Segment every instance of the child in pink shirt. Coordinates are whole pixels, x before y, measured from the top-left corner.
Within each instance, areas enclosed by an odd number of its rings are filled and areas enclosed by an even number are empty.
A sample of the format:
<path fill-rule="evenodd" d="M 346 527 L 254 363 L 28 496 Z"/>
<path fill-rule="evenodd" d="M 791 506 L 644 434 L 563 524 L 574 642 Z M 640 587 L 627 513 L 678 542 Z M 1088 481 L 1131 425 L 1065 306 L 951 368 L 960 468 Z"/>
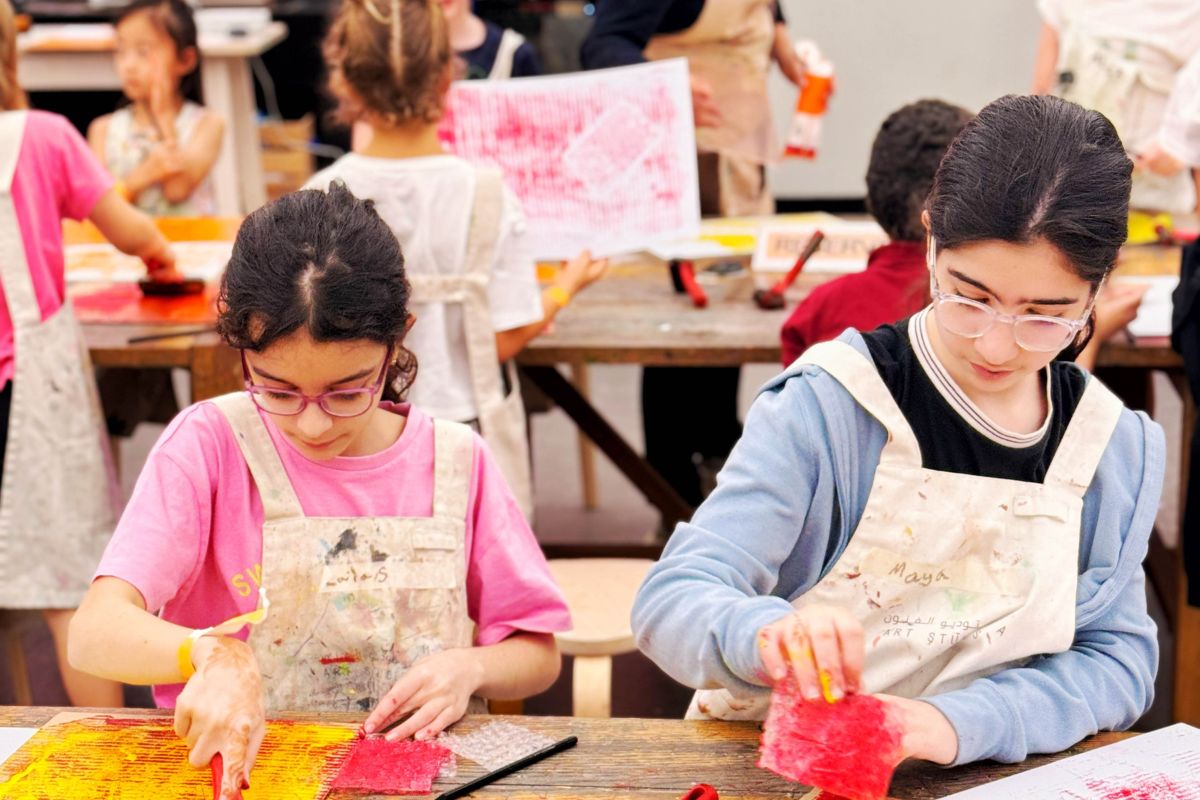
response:
<path fill-rule="evenodd" d="M 219 330 L 228 343 L 242 351 L 247 391 L 193 406 L 179 414 L 151 454 L 72 630 L 72 656 L 81 668 L 127 682 L 155 683 L 158 703 L 175 706 L 176 730 L 187 739 L 195 767 L 222 753 L 229 792 L 247 778 L 264 731 L 264 709 L 370 711 L 363 727 L 368 734 L 407 716 L 388 736 L 431 738 L 470 710 L 483 711 L 479 698 L 517 699 L 545 690 L 561 666 L 552 633 L 570 628 L 568 612 L 524 517 L 482 439 L 461 423 L 435 421 L 399 399 L 416 374 L 416 362 L 401 343 L 412 322 L 401 247 L 369 201 L 359 201 L 339 182 L 328 190 L 291 194 L 251 214 L 242 225 L 222 285 Z"/>
<path fill-rule="evenodd" d="M 113 191 L 111 178 L 93 158 L 85 142 L 64 117 L 27 109 L 26 97 L 16 80 L 17 52 L 14 13 L 7 0 L 0 0 L 0 113 L 6 133 L 0 203 L 6 207 L 0 230 L 6 251 L 5 279 L 0 280 L 0 465 L 11 459 L 7 496 L 0 497 L 4 521 L 0 541 L 3 571 L 8 578 L 0 589 L 0 607 L 41 609 L 53 637 L 65 690 L 73 704 L 92 706 L 121 705 L 121 686 L 69 668 L 66 651 L 68 627 L 74 607 L 82 598 L 108 534 L 101 515 L 91 516 L 91 505 L 79 501 L 75 510 L 48 505 L 26 490 L 32 481 L 43 496 L 98 497 L 110 515 L 112 502 L 101 487 L 104 444 L 97 426 L 93 452 L 66 453 L 68 440 L 77 445 L 70 432 L 84 426 L 93 409 L 72 407 L 73 418 L 45 426 L 30 417 L 29 408 L 48 405 L 53 399 L 41 396 L 42 382 L 33 378 L 15 390 L 16 360 L 26 358 L 23 376 L 31 376 L 39 363 L 54 363 L 61 397 L 76 397 L 68 387 L 86 389 L 92 377 L 77 341 L 68 346 L 43 334 L 50 319 L 57 330 L 73 330 L 66 322 L 62 221 L 90 219 L 115 246 L 162 268 L 162 275 L 173 275 L 173 257 L 164 239 L 149 219 L 132 208 Z M 12 306 L 25 339 L 31 349 L 16 353 Z M 70 524 L 81 516 L 92 520 L 83 526 Z"/>

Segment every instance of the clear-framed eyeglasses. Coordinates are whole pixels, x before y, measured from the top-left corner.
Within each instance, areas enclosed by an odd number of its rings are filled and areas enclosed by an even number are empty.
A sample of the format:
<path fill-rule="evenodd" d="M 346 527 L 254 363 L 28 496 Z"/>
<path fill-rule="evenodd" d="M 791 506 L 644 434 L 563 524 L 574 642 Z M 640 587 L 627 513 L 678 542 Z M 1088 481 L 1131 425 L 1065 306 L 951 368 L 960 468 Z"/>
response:
<path fill-rule="evenodd" d="M 376 380 L 371 386 L 351 389 L 333 390 L 312 396 L 293 390 L 270 387 L 253 383 L 244 350 L 240 352 L 245 388 L 257 407 L 268 413 L 279 416 L 296 416 L 303 412 L 311 402 L 315 402 L 329 416 L 346 418 L 359 416 L 371 409 L 375 396 L 383 385 L 391 362 L 392 348 L 389 346 Z"/>
<path fill-rule="evenodd" d="M 1014 339 L 1023 349 L 1034 352 L 1057 352 L 1063 350 L 1086 325 L 1094 307 L 1100 288 L 1096 289 L 1082 316 L 1076 320 L 1037 314 L 1012 315 L 1000 312 L 983 303 L 958 295 L 943 292 L 938 288 L 936 278 L 936 240 L 930 235 L 927 252 L 927 263 L 930 274 L 930 293 L 937 320 L 945 329 L 957 335 L 972 339 L 983 337 L 997 322 L 1012 326 Z"/>

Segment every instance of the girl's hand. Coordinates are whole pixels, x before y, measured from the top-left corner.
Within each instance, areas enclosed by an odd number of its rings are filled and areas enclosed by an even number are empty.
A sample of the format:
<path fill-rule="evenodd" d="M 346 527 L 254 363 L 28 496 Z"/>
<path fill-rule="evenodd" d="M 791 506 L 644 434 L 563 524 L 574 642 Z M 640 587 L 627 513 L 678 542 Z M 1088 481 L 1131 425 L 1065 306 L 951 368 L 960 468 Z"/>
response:
<path fill-rule="evenodd" d="M 388 740 L 395 741 L 412 736 L 417 739 L 430 739 L 464 716 L 471 697 L 483 681 L 483 665 L 470 648 L 457 648 L 436 653 L 418 660 L 380 701 L 364 723 L 363 732 L 371 735 L 394 720 L 412 714 L 409 718 L 385 735 Z"/>
<path fill-rule="evenodd" d="M 148 277 L 160 281 L 182 281 L 183 277 L 176 268 L 176 256 L 165 239 L 161 238 L 146 251 L 139 254 L 146 266 Z"/>
<path fill-rule="evenodd" d="M 227 637 L 200 637 L 193 650 L 193 657 L 197 664 L 197 671 L 188 681 L 178 698 L 175 713 L 174 731 L 189 745 L 189 762 L 196 768 L 207 767 L 216 753 L 221 754 L 225 766 L 220 798 L 239 797 L 241 788 L 248 788 L 248 778 L 265 734 L 265 715 L 259 669 L 251 649 L 246 643 Z"/>
<path fill-rule="evenodd" d="M 593 259 L 589 250 L 585 250 L 566 263 L 554 281 L 573 296 L 583 289 L 603 276 L 607 270 L 609 263 L 607 259 Z"/>
<path fill-rule="evenodd" d="M 1175 175 L 1185 169 L 1187 165 L 1170 154 L 1155 141 L 1143 152 L 1134 156 L 1135 169 L 1139 171 L 1147 171 L 1158 175 L 1167 176 Z"/>
<path fill-rule="evenodd" d="M 880 694 L 875 696 L 892 706 L 898 712 L 897 717 L 902 721 L 903 731 L 901 746 L 903 759 L 915 758 L 943 765 L 951 764 L 957 755 L 958 749 L 957 733 L 945 716 L 933 705 L 921 701 Z"/>
<path fill-rule="evenodd" d="M 690 81 L 695 127 L 717 127 L 723 123 L 723 115 L 715 100 L 711 84 L 703 78 L 692 76 Z"/>
<path fill-rule="evenodd" d="M 794 673 L 802 695 L 810 701 L 824 697 L 827 702 L 835 702 L 847 694 L 859 691 L 865 651 L 864 635 L 861 623 L 849 612 L 833 606 L 811 605 L 760 629 L 757 639 L 763 665 L 770 680 L 777 682 L 785 678 L 789 669 Z"/>
<path fill-rule="evenodd" d="M 772 49 L 772 56 L 778 64 L 785 77 L 797 87 L 801 87 L 804 81 L 805 65 L 800 58 L 792 41 L 786 25 L 782 23 L 776 23 Z"/>
<path fill-rule="evenodd" d="M 153 148 L 147 156 L 145 162 L 148 168 L 157 179 L 154 183 L 160 183 L 182 172 L 184 168 L 182 156 L 176 147 L 160 144 Z"/>
<path fill-rule="evenodd" d="M 1141 302 L 1150 285 L 1123 281 L 1118 283 L 1114 282 L 1105 286 L 1097 300 L 1094 308 L 1096 316 L 1094 337 L 1102 342 L 1107 340 L 1130 324 L 1137 316 Z"/>

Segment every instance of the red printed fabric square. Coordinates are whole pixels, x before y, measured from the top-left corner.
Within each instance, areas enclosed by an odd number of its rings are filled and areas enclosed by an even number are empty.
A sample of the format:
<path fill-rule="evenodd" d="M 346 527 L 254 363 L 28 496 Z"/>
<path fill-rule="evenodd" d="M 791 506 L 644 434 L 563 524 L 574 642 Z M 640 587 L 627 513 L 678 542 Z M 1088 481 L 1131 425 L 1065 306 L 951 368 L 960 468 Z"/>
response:
<path fill-rule="evenodd" d="M 355 746 L 332 784 L 333 789 L 357 790 L 383 794 L 429 794 L 433 783 L 442 767 L 455 756 L 447 749 L 435 743 L 409 740 L 390 742 L 379 736 L 360 740 Z"/>
<path fill-rule="evenodd" d="M 806 701 L 792 677 L 776 686 L 765 722 L 758 765 L 792 781 L 817 788 L 847 800 L 884 800 L 895 768 L 901 759 L 902 727 L 894 712 L 883 701 L 868 695 L 851 695 L 833 705 L 822 700 Z"/>

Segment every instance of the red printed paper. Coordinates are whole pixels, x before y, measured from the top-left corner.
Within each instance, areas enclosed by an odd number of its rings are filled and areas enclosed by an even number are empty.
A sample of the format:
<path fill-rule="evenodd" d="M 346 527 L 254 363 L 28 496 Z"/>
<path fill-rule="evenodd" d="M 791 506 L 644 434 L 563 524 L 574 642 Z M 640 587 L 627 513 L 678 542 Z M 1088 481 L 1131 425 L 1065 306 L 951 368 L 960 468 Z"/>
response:
<path fill-rule="evenodd" d="M 454 755 L 447 749 L 433 742 L 406 740 L 392 742 L 380 737 L 368 737 L 358 741 L 332 784 L 333 789 L 357 790 L 385 794 L 426 794 L 431 791 L 433 782 L 442 768 Z"/>
<path fill-rule="evenodd" d="M 902 728 L 892 709 L 883 702 L 869 695 L 851 695 L 834 704 L 803 699 L 793 678 L 776 685 L 765 722 L 758 765 L 792 781 L 824 790 L 847 800 L 884 800 L 895 768 L 901 759 Z"/>

